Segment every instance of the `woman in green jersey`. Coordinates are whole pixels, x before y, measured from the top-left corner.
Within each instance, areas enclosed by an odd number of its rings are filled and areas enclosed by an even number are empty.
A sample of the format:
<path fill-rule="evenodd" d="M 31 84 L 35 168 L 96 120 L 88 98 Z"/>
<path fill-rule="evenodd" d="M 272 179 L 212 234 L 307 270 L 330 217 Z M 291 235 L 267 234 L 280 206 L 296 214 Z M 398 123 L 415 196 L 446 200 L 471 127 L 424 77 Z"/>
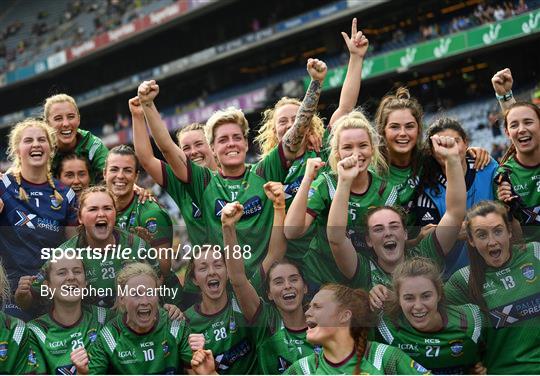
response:
<path fill-rule="evenodd" d="M 524 238 L 530 241 L 538 241 L 540 237 L 540 219 L 537 214 L 540 210 L 540 108 L 532 103 L 518 102 L 509 106 L 505 115 L 505 133 L 512 143 L 507 153 L 503 157 L 498 171 L 499 175 L 496 181 L 498 185 L 498 198 L 512 208 L 512 214 L 521 222 Z"/>
<path fill-rule="evenodd" d="M 435 374 L 485 374 L 485 369 L 480 362 L 481 338 L 484 322 L 478 306 L 470 304 L 458 306 L 446 305 L 441 275 L 438 267 L 431 260 L 420 257 L 414 257 L 398 265 L 393 274 L 393 293 L 386 303 L 386 315 L 380 317 L 377 336 L 390 345 L 399 348 Z"/>
<path fill-rule="evenodd" d="M 29 331 L 22 320 L 8 315 L 2 310 L 0 314 L 0 373 L 5 374 L 22 374 L 35 373 L 35 366 L 30 348 L 29 335 Z M 3 302 L 9 301 L 10 297 L 10 285 L 3 266 L 0 262 L 0 297 Z"/>
<path fill-rule="evenodd" d="M 134 188 L 139 175 L 139 161 L 131 147 L 126 145 L 119 145 L 110 150 L 106 160 L 104 171 L 104 180 L 107 187 L 114 196 L 117 209 L 116 218 L 116 226 L 123 230 L 133 232 L 144 238 L 151 246 L 158 250 L 161 274 L 167 276 L 170 270 L 170 255 L 164 254 L 172 245 L 172 222 L 167 212 L 157 203 L 152 200 L 146 200 L 142 202 Z"/>
<path fill-rule="evenodd" d="M 392 187 L 388 185 L 379 177 L 380 172 L 386 170 L 386 164 L 379 153 L 377 135 L 366 118 L 361 112 L 354 111 L 349 114 L 340 118 L 335 124 L 332 130 L 331 148 L 329 162 L 332 172 L 324 172 L 315 180 L 318 170 L 326 164 L 319 157 L 308 160 L 305 174 L 299 189 L 292 203 L 286 218 L 284 231 L 287 239 L 294 239 L 302 236 L 315 221 L 315 239 L 310 244 L 309 250 L 304 257 L 305 270 L 303 270 L 309 282 L 318 285 L 331 282 L 346 282 L 339 271 L 332 256 L 326 233 L 326 224 L 331 204 L 335 197 L 337 181 L 337 166 L 340 161 L 354 161 L 358 165 L 357 174 L 350 189 L 353 193 L 349 208 L 350 213 L 349 218 L 352 230 L 359 230 L 363 224 L 365 211 L 370 206 L 384 205 L 391 197 Z M 356 241 L 361 239 L 360 234 L 348 234 Z M 371 165 L 378 173 L 372 172 L 367 168 Z M 347 213 L 346 206 L 342 213 Z"/>
<path fill-rule="evenodd" d="M 116 208 L 113 194 L 104 186 L 94 186 L 86 189 L 80 196 L 78 218 L 80 225 L 79 234 L 59 246 L 58 250 L 64 252 L 79 252 L 85 264 L 86 278 L 89 287 L 99 289 L 100 294 L 94 294 L 88 297 L 90 303 L 109 308 L 113 305 L 116 294 L 116 286 L 115 281 L 116 275 L 126 263 L 141 260 L 147 256 L 146 251 L 148 247 L 144 240 L 135 235 L 121 230 L 114 227 L 116 219 Z M 16 302 L 26 309 L 32 306 L 33 300 L 40 297 L 39 289 L 42 282 L 44 272 L 34 276 L 23 276 L 19 282 L 19 286 L 15 294 Z M 147 259 L 154 267 L 160 268 L 155 259 Z M 58 257 L 58 255 L 49 253 L 46 258 Z M 85 250 L 90 248 L 91 252 Z"/>
<path fill-rule="evenodd" d="M 52 170 L 54 175 L 58 174 L 59 162 L 63 155 L 69 153 L 73 153 L 83 156 L 89 160 L 91 168 L 90 170 L 92 181 L 96 183 L 101 181 L 103 177 L 102 173 L 108 152 L 107 148 L 100 139 L 88 131 L 80 129 L 80 113 L 74 98 L 66 94 L 57 94 L 47 98 L 44 103 L 43 118 L 48 124 L 56 130 L 57 138 L 57 152 L 52 164 Z"/>
<path fill-rule="evenodd" d="M 322 347 L 321 352 L 312 354 L 297 361 L 287 370 L 285 374 L 424 374 L 428 371 L 399 349 L 383 344 L 367 340 L 369 330 L 375 326 L 376 320 L 374 315 L 369 308 L 368 295 L 364 290 L 359 289 L 355 290 L 342 285 L 330 284 L 322 287 L 312 300 L 306 314 L 308 328 L 306 337 L 309 342 Z"/>
<path fill-rule="evenodd" d="M 70 154 L 65 154 L 59 162 L 59 165 L 57 179 L 65 185 L 71 188 L 79 198 L 81 192 L 89 186 L 91 181 L 90 170 L 90 165 L 88 161 L 84 156 L 80 156 L 74 153 L 68 153 Z"/>
<path fill-rule="evenodd" d="M 96 340 L 98 332 L 111 316 L 110 312 L 104 308 L 83 304 L 83 292 L 87 286 L 84 267 L 82 260 L 63 257 L 54 262 L 49 261 L 44 266 L 44 279 L 41 290 L 41 294 L 52 300 L 50 311 L 46 314 L 28 323 L 28 327 L 31 331 L 30 341 L 33 354 L 29 359 L 35 368 L 35 372 L 41 374 L 73 374 L 75 370 L 70 358 L 71 352 L 79 347 L 88 348 Z"/>
<path fill-rule="evenodd" d="M 294 263 L 282 258 L 285 252 L 287 244 L 282 231 L 283 222 L 285 217 L 285 195 L 281 183 L 268 182 L 265 187 L 265 191 L 274 204 L 274 233 L 268 248 L 268 252 L 261 266 L 261 273 L 265 282 L 269 304 L 262 301 L 256 288 L 246 275 L 242 258 L 230 257 L 226 258 L 227 269 L 230 281 L 241 309 L 247 321 L 251 323 L 252 334 L 257 347 L 257 357 L 260 374 L 281 374 L 296 360 L 313 352 L 313 346 L 306 341 L 306 332 L 307 328 L 303 305 L 303 299 L 308 290 L 300 269 Z M 224 244 L 230 248 L 238 247 L 236 237 L 236 223 L 242 215 L 244 209 L 240 203 L 228 203 L 222 213 L 222 220 Z"/>
<path fill-rule="evenodd" d="M 262 186 L 268 181 L 285 181 L 289 167 L 288 162 L 295 159 L 316 108 L 327 68 L 325 63 L 316 59 L 308 59 L 307 68 L 312 80 L 296 119 L 295 126 L 287 131 L 281 143 L 263 159 L 254 165 L 246 164 L 246 155 L 248 148 L 248 123 L 242 111 L 234 108 L 218 111 L 209 118 L 205 127 L 206 136 L 220 166 L 220 171 L 215 172 L 207 168 L 198 166 L 187 159 L 184 152 L 171 138 L 153 102 L 159 91 L 159 86 L 153 81 L 145 81 L 139 86 L 138 95 L 147 121 L 158 146 L 177 177 L 185 184 L 193 200 L 201 205 L 202 215 L 206 222 L 209 244 L 222 244 L 220 213 L 226 203 L 238 201 L 243 204 L 246 214 L 238 224 L 239 245 L 250 245 L 253 249 L 253 257 L 246 261 L 248 268 L 261 262 L 270 237 L 272 208 L 262 191 Z"/>
<path fill-rule="evenodd" d="M 486 351 L 483 362 L 489 374 L 498 374 L 537 373 L 540 368 L 540 337 L 537 332 L 540 325 L 540 280 L 536 272 L 540 269 L 540 243 L 533 242 L 522 245 L 512 243 L 513 237 L 507 211 L 501 204 L 491 201 L 485 201 L 476 205 L 467 213 L 465 224 L 467 233 L 470 264 L 454 273 L 445 286 L 445 293 L 450 304 L 458 304 L 473 303 L 479 306 L 489 319 L 489 324 L 486 330 Z"/>
<path fill-rule="evenodd" d="M 71 355 L 71 359 L 76 367 L 79 374 L 104 374 L 108 373 L 125 374 L 173 374 L 182 373 L 186 368 L 190 368 L 192 353 L 189 343 L 189 328 L 184 321 L 178 321 L 170 319 L 166 311 L 159 307 L 160 282 L 156 273 L 149 265 L 141 263 L 130 263 L 118 273 L 117 281 L 119 292 L 116 306 L 120 313 L 117 317 L 110 321 L 100 332 L 94 344 L 87 350 L 82 347 L 74 351 Z"/>
<path fill-rule="evenodd" d="M 357 146 L 358 150 L 353 156 L 341 160 L 338 164 L 338 185 L 330 209 L 328 219 L 328 238 L 337 266 L 343 275 L 353 286 L 369 289 L 378 284 L 389 287 L 391 279 L 390 275 L 405 258 L 412 255 L 421 255 L 432 259 L 442 266 L 443 256 L 449 252 L 454 245 L 465 214 L 465 184 L 458 145 L 452 137 L 434 136 L 432 140 L 436 154 L 445 162 L 448 179 L 446 199 L 448 209 L 436 229 L 419 243 L 416 248 L 406 249 L 407 232 L 404 219 L 395 208 L 385 206 L 369 210 L 366 217 L 367 232 L 365 240 L 367 244 L 373 251 L 371 256 L 361 253 L 354 242 L 354 238 L 345 236 L 351 229 L 350 218 L 353 212 L 349 203 L 355 199 L 353 194 L 358 192 L 355 188 L 361 176 L 363 161 L 357 158 L 362 155 L 361 143 Z M 365 186 L 369 181 L 364 175 L 364 181 L 359 181 Z M 364 204 L 378 206 L 370 203 Z"/>
<path fill-rule="evenodd" d="M 417 186 L 421 168 L 420 151 L 422 147 L 423 109 L 417 99 L 411 96 L 408 89 L 404 87 L 399 87 L 394 94 L 390 94 L 383 97 L 377 109 L 375 121 L 379 135 L 382 141 L 380 149 L 389 166 L 388 175 L 390 184 L 399 186 L 399 203 L 407 209 L 413 205 L 412 201 L 415 195 L 415 190 Z M 475 168 L 482 169 L 490 162 L 490 155 L 485 149 L 472 147 L 467 150 L 475 159 Z"/>

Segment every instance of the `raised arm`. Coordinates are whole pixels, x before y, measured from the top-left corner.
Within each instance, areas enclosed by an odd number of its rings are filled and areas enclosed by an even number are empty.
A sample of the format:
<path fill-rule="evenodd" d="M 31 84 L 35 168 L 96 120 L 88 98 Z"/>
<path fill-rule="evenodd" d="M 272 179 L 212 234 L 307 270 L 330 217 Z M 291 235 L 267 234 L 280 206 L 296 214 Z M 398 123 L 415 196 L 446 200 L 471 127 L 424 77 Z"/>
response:
<path fill-rule="evenodd" d="M 251 322 L 255 316 L 261 303 L 258 295 L 255 289 L 251 284 L 245 274 L 244 262 L 242 258 L 234 258 L 233 248 L 238 246 L 236 230 L 236 224 L 243 215 L 243 207 L 239 202 L 227 203 L 222 212 L 221 217 L 224 246 L 230 250 L 225 256 L 228 276 L 243 313 L 246 319 Z"/>
<path fill-rule="evenodd" d="M 306 163 L 306 170 L 300 186 L 290 206 L 285 219 L 285 224 L 284 233 L 287 239 L 296 239 L 301 237 L 305 233 L 312 223 L 314 219 L 311 215 L 307 213 L 307 207 L 309 191 L 312 183 L 316 178 L 318 170 L 326 164 L 320 158 L 309 158 Z"/>
<path fill-rule="evenodd" d="M 447 254 L 452 248 L 457 240 L 460 229 L 465 216 L 466 210 L 467 195 L 463 168 L 461 164 L 461 158 L 459 154 L 459 148 L 454 138 L 446 136 L 439 136 L 435 135 L 430 138 L 434 149 L 434 153 L 438 154 L 445 162 L 447 183 L 446 196 L 446 211 L 439 223 L 436 229 L 436 236 L 444 254 Z"/>
<path fill-rule="evenodd" d="M 138 97 L 134 97 L 129 100 L 129 108 L 132 116 L 133 140 L 136 156 L 144 169 L 152 178 L 155 182 L 162 186 L 164 181 L 162 172 L 161 161 L 155 157 L 152 148 L 146 127 L 144 111 Z"/>
<path fill-rule="evenodd" d="M 284 136 L 282 141 L 284 154 L 287 160 L 294 160 L 301 145 L 312 118 L 316 111 L 319 99 L 322 89 L 322 85 L 327 72 L 326 64 L 321 60 L 308 58 L 307 68 L 311 81 L 301 105 L 297 113 L 294 124 L 287 132 Z"/>
<path fill-rule="evenodd" d="M 188 183 L 188 160 L 181 148 L 173 141 L 164 122 L 162 121 L 161 116 L 155 106 L 154 101 L 159 92 L 159 87 L 154 80 L 149 81 L 145 81 L 138 87 L 138 97 L 143 109 L 146 120 L 156 143 L 158 147 L 161 151 L 177 177 L 184 183 Z"/>
<path fill-rule="evenodd" d="M 267 254 L 262 263 L 262 267 L 265 275 L 273 264 L 283 258 L 286 252 L 287 246 L 287 241 L 284 232 L 284 225 L 286 214 L 285 195 L 283 185 L 278 182 L 267 182 L 264 186 L 265 195 L 273 202 L 274 213 L 273 226 Z"/>
<path fill-rule="evenodd" d="M 492 77 L 491 81 L 502 111 L 505 112 L 510 106 L 516 102 L 512 92 L 513 80 L 512 74 L 510 68 L 506 68 L 500 71 L 499 71 Z"/>
<path fill-rule="evenodd" d="M 358 158 L 355 154 L 338 162 L 338 182 L 335 195 L 330 208 L 327 224 L 327 237 L 336 263 L 342 274 L 349 279 L 353 277 L 357 269 L 358 259 L 356 255 L 356 251 L 347 233 L 348 217 L 348 203 L 350 195 L 351 186 L 354 179 L 359 173 Z"/>
<path fill-rule="evenodd" d="M 351 28 L 351 34 L 350 38 L 345 31 L 341 33 L 350 54 L 346 76 L 342 88 L 338 107 L 333 113 L 329 123 L 330 127 L 341 117 L 351 112 L 355 107 L 358 100 L 361 85 L 362 65 L 369 46 L 369 41 L 361 31 L 357 31 L 357 19 L 353 17 Z"/>

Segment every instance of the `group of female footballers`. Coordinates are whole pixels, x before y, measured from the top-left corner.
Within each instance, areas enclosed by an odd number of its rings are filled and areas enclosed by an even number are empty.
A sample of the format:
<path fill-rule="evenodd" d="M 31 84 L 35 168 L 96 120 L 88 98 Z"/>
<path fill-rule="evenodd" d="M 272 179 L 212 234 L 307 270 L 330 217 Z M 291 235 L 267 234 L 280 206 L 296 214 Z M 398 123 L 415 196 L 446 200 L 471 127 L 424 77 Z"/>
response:
<path fill-rule="evenodd" d="M 155 81 L 144 81 L 129 103 L 132 119 L 134 148 L 123 144 L 108 151 L 99 138 L 80 128 L 80 114 L 73 98 L 63 93 L 46 98 L 42 119 L 29 119 L 14 125 L 8 141 L 12 167 L 0 177 L 0 291 L 4 308 L 0 315 L 0 373 L 97 374 L 173 374 L 186 372 L 200 374 L 421 374 L 428 373 L 509 374 L 540 373 L 540 245 L 540 109 L 531 103 L 515 102 L 511 92 L 513 81 L 509 68 L 496 73 L 491 81 L 504 114 L 505 132 L 512 144 L 499 166 L 484 149 L 471 147 L 460 122 L 442 116 L 424 131 L 422 107 L 404 87 L 382 98 L 373 122 L 356 108 L 368 42 L 353 19 L 350 34 L 341 33 L 351 56 L 339 103 L 327 125 L 317 115 L 318 101 L 327 70 L 323 61 L 309 58 L 306 68 L 312 80 L 302 101 L 284 97 L 264 113 L 257 138 L 262 155 L 256 164 L 246 164 L 249 127 L 241 109 L 229 108 L 215 112 L 206 123 L 183 126 L 173 141 L 154 103 L 160 91 Z M 140 167 L 176 201 L 184 220 L 191 245 L 186 276 L 172 273 L 170 253 L 150 253 L 150 249 L 174 249 L 171 218 L 152 196 L 136 185 Z M 147 128 L 166 160 L 154 157 Z M 54 250 L 54 258 L 44 259 L 44 250 Z"/>

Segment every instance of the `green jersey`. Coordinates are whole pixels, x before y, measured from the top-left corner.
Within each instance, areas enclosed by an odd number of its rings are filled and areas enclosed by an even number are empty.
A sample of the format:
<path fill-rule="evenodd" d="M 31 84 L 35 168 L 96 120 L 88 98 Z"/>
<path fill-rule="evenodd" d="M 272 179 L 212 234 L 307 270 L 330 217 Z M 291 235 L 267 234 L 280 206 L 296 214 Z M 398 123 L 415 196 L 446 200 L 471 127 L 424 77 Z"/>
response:
<path fill-rule="evenodd" d="M 247 249 L 251 252 L 243 252 L 246 269 L 250 271 L 261 262 L 266 253 L 272 230 L 273 216 L 273 206 L 271 201 L 267 199 L 263 186 L 267 181 L 283 181 L 286 176 L 288 167 L 280 145 L 274 149 L 263 159 L 254 165 L 246 165 L 246 169 L 243 175 L 238 177 L 227 177 L 218 172 L 196 165 L 190 161 L 188 165 L 188 182 L 186 186 L 191 196 L 197 202 L 201 203 L 203 212 L 207 227 L 207 244 L 223 246 L 223 240 L 221 222 L 221 211 L 227 203 L 238 201 L 244 206 L 244 213 L 236 226 L 238 241 L 243 250 Z"/>
<path fill-rule="evenodd" d="M 315 218 L 315 236 L 310 244 L 309 250 L 304 257 L 304 272 L 307 280 L 320 284 L 333 282 L 347 284 L 347 280 L 341 273 L 335 262 L 327 237 L 327 221 L 331 203 L 334 197 L 337 185 L 335 174 L 324 172 L 312 184 L 308 197 L 307 212 Z M 364 238 L 365 216 L 370 207 L 391 204 L 395 198 L 395 190 L 392 186 L 387 184 L 378 176 L 370 172 L 369 175 L 371 180 L 368 190 L 362 195 L 351 193 L 348 204 L 348 219 L 347 232 L 356 250 L 360 251 L 367 248 Z M 341 229 L 328 229 L 328 231 L 341 231 Z"/>
<path fill-rule="evenodd" d="M 152 239 L 149 244 L 154 248 L 165 247 L 170 247 L 172 244 L 173 231 L 171 219 L 166 211 L 158 204 L 150 200 L 146 200 L 144 204 L 139 202 L 138 195 L 133 195 L 131 202 L 123 209 L 118 211 L 116 217 L 116 225 L 121 229 L 127 231 L 135 227 L 141 227 L 147 230 Z"/>
<path fill-rule="evenodd" d="M 288 210 L 299 188 L 304 177 L 307 159 L 319 156 L 313 151 L 306 151 L 303 156 L 294 160 L 289 168 L 288 174 L 283 182 L 284 186 L 286 209 Z M 314 226 L 312 225 L 301 238 L 289 240 L 287 242 L 287 249 L 286 254 L 287 258 L 298 263 L 300 263 L 309 248 L 309 245 L 313 237 Z"/>
<path fill-rule="evenodd" d="M 5 314 L 4 312 L 0 312 L 0 374 L 20 374 L 35 373 L 35 362 L 31 352 L 29 338 L 29 332 L 23 321 Z"/>
<path fill-rule="evenodd" d="M 41 374 L 76 374 L 76 368 L 72 363 L 70 357 L 71 352 L 77 348 L 82 347 L 88 349 L 91 344 L 94 343 L 100 330 L 110 318 L 112 314 L 106 309 L 101 307 L 82 305 L 82 317 L 74 324 L 70 326 L 64 326 L 55 321 L 51 314 L 46 314 L 28 323 L 28 327 L 31 333 L 30 338 L 31 348 L 35 356 L 36 366 L 35 372 Z"/>
<path fill-rule="evenodd" d="M 519 163 L 513 155 L 508 161 L 498 168 L 497 173 L 502 173 L 507 174 L 515 194 L 519 195 L 520 199 L 522 203 L 522 207 L 514 213 L 522 226 L 524 237 L 527 241 L 540 241 L 540 164 L 533 167 L 527 167 Z M 497 198 L 497 184 L 494 184 L 495 194 Z"/>
<path fill-rule="evenodd" d="M 468 304 L 460 306 L 448 306 L 446 312 L 441 312 L 444 328 L 437 332 L 421 332 L 412 327 L 406 319 L 402 316 L 395 325 L 390 319 L 384 317 L 379 321 L 378 333 L 383 341 L 401 350 L 435 374 L 471 374 L 471 369 L 480 359 L 480 343 L 482 328 L 484 324 L 480 309 L 475 305 Z"/>
<path fill-rule="evenodd" d="M 177 205 L 184 220 L 189 239 L 192 245 L 200 245 L 207 244 L 206 225 L 202 213 L 201 207 L 189 194 L 185 186 L 174 174 L 173 169 L 167 164 L 162 162 L 163 189 L 170 195 Z"/>
<path fill-rule="evenodd" d="M 402 351 L 394 347 L 375 342 L 368 342 L 366 353 L 362 358 L 360 364 L 360 374 L 426 374 L 429 372 L 423 366 L 417 363 Z M 308 375 L 312 374 L 331 375 L 344 374 L 349 375 L 354 374 L 358 362 L 358 358 L 355 351 L 354 351 L 340 363 L 336 364 L 326 360 L 323 350 L 320 355 L 316 353 L 303 358 L 294 363 L 285 373 L 291 375 Z"/>
<path fill-rule="evenodd" d="M 70 153 L 74 153 L 79 156 L 84 156 L 89 161 L 90 167 L 89 173 L 93 183 L 97 183 L 103 180 L 103 172 L 108 154 L 108 150 L 100 138 L 95 136 L 90 132 L 79 128 L 76 135 L 77 143 L 74 150 L 67 151 Z M 57 151 L 54 156 L 51 169 L 53 175 L 57 176 L 60 168 L 60 162 L 64 155 L 68 153 Z"/>
<path fill-rule="evenodd" d="M 184 321 L 171 320 L 166 311 L 160 309 L 158 313 L 158 319 L 151 332 L 144 334 L 139 334 L 131 330 L 125 323 L 125 317 L 119 316 L 109 322 L 99 333 L 96 342 L 89 348 L 89 374 L 96 374 L 174 374 L 183 373 L 185 368 L 190 368 L 192 353 L 188 341 L 190 330 Z"/>
<path fill-rule="evenodd" d="M 255 348 L 250 336 L 250 330 L 242 312 L 235 297 L 231 294 L 229 297 L 227 305 L 219 312 L 212 315 L 206 315 L 200 311 L 200 304 L 195 304 L 184 313 L 193 333 L 203 333 L 205 340 L 205 349 L 212 350 L 216 364 L 216 371 L 220 374 L 249 374 L 256 370 Z"/>
<path fill-rule="evenodd" d="M 293 363 L 301 358 L 314 353 L 314 346 L 306 341 L 306 333 L 307 327 L 301 330 L 294 330 L 286 328 L 278 311 L 274 305 L 261 302 L 257 315 L 254 319 L 253 329 L 254 341 L 257 345 L 257 357 L 259 368 L 258 374 L 281 374 Z"/>
<path fill-rule="evenodd" d="M 521 373 L 536 374 L 540 369 L 540 337 L 537 332 L 540 325 L 540 279 L 537 273 L 540 269 L 540 242 L 528 243 L 525 249 L 514 245 L 510 260 L 503 266 L 498 268 L 486 267 L 485 274 L 485 282 L 483 286 L 483 296 L 488 309 L 489 324 L 485 331 L 486 345 L 486 352 L 483 362 L 489 374 L 514 374 Z M 445 285 L 445 291 L 447 299 L 450 304 L 463 304 L 469 302 L 469 285 L 470 267 L 466 266 L 454 273 Z"/>
<path fill-rule="evenodd" d="M 392 276 L 381 268 L 375 260 L 358 252 L 357 270 L 349 285 L 353 288 L 362 288 L 368 291 L 376 285 L 380 284 L 390 288 L 392 287 Z M 444 256 L 437 239 L 435 231 L 433 231 L 420 242 L 416 247 L 410 248 L 405 250 L 405 258 L 411 258 L 416 256 L 428 258 L 439 266 L 441 271 L 444 266 Z"/>
<path fill-rule="evenodd" d="M 408 224 L 414 224 L 414 217 L 410 212 L 419 183 L 419 173 L 414 176 L 412 166 L 403 168 L 393 165 L 389 165 L 388 180 L 390 185 L 397 187 L 399 197 L 396 203 L 403 207 L 408 213 L 407 220 Z"/>
<path fill-rule="evenodd" d="M 94 254 L 83 251 L 81 253 L 85 269 L 86 279 L 88 287 L 92 289 L 93 293 L 88 296 L 83 298 L 85 303 L 90 304 L 95 304 L 103 307 L 112 308 L 116 297 L 116 277 L 118 272 L 129 262 L 148 262 L 160 275 L 159 263 L 157 259 L 148 257 L 154 255 L 147 255 L 147 244 L 140 238 L 134 234 L 123 231 L 116 228 L 113 232 L 116 241 L 106 253 Z M 84 244 L 80 234 L 63 243 L 58 248 L 62 250 L 71 249 L 86 249 L 86 244 Z M 40 295 L 40 286 L 43 282 L 45 274 L 44 270 L 42 270 L 33 284 L 34 290 L 38 290 L 35 294 Z"/>

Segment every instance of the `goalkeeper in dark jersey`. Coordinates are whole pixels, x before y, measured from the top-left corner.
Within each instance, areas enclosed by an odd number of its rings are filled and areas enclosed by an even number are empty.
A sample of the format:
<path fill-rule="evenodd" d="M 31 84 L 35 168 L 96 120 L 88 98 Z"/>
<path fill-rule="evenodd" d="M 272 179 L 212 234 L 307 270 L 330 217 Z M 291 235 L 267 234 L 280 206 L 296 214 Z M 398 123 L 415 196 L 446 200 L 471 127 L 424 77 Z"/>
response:
<path fill-rule="evenodd" d="M 385 303 L 385 315 L 380 317 L 378 328 L 378 338 L 390 345 L 401 349 L 415 360 L 435 374 L 483 374 L 486 370 L 480 362 L 480 353 L 483 346 L 482 336 L 485 323 L 478 306 L 472 304 L 458 305 L 446 305 L 440 270 L 431 260 L 419 256 L 403 261 L 393 272 L 393 291 L 390 300 Z"/>
<path fill-rule="evenodd" d="M 48 262 L 44 265 L 45 279 L 43 283 L 49 292 L 53 303 L 50 312 L 28 323 L 30 331 L 30 341 L 32 353 L 28 362 L 34 366 L 34 372 L 42 374 L 74 374 L 76 370 L 70 359 L 71 352 L 80 347 L 88 349 L 91 344 L 96 340 L 98 332 L 112 316 L 112 312 L 105 308 L 83 304 L 82 293 L 86 285 L 86 280 L 84 266 L 82 260 L 63 258 L 53 262 Z"/>
<path fill-rule="evenodd" d="M 95 343 L 86 351 L 82 346 L 71 354 L 71 360 L 75 365 L 79 374 L 174 374 L 183 373 L 186 368 L 190 368 L 192 353 L 188 339 L 190 331 L 185 322 L 170 319 L 166 311 L 159 307 L 159 294 L 160 282 L 156 273 L 149 265 L 141 263 L 131 263 L 121 270 L 117 278 L 119 293 L 117 301 L 117 306 L 121 314 L 109 322 L 99 333 Z"/>

